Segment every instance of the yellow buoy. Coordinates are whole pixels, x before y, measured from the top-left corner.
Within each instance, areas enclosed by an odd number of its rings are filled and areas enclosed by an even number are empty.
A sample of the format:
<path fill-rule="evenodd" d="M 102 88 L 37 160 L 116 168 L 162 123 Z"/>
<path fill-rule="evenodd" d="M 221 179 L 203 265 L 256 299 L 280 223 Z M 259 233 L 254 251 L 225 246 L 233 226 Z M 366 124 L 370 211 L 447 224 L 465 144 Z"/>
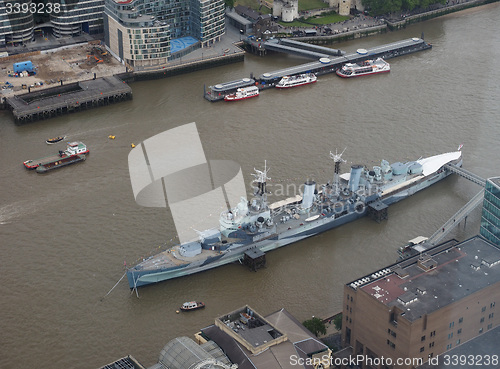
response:
<path fill-rule="evenodd" d="M 134 148 L 135 148 L 136 145 L 133 143 L 131 143 L 131 147 Z"/>
<path fill-rule="evenodd" d="M 108 138 L 111 139 L 115 139 L 115 136 L 113 135 L 109 135 Z"/>

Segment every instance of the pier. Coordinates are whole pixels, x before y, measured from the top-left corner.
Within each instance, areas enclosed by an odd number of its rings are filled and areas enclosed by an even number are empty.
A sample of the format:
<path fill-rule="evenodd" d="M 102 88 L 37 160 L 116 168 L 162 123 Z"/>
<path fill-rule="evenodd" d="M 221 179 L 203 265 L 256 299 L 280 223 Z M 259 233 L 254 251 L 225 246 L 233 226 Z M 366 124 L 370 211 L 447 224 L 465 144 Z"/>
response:
<path fill-rule="evenodd" d="M 132 90 L 127 84 L 115 76 L 111 76 L 59 86 L 35 92 L 31 92 L 21 95 L 6 98 L 6 103 L 13 114 L 16 123 L 22 123 L 45 119 L 69 113 L 110 104 L 132 98 Z"/>
<path fill-rule="evenodd" d="M 305 73 L 313 73 L 317 75 L 321 75 L 331 73 L 342 67 L 345 63 L 354 63 L 369 59 L 380 57 L 387 59 L 433 48 L 430 44 L 425 42 L 422 38 L 412 38 L 368 49 L 359 49 L 354 53 L 339 56 L 327 55 L 318 51 L 326 48 L 314 45 L 308 45 L 315 47 L 308 50 L 283 45 L 279 48 L 281 52 L 289 52 L 297 55 L 300 53 L 311 56 L 320 56 L 318 60 L 293 67 L 265 73 L 255 80 L 255 84 L 261 90 L 274 87 L 283 77 L 293 75 Z M 210 87 L 204 91 L 204 97 L 208 100 L 212 102 L 223 100 L 225 95 L 235 92 L 237 88 L 245 87 L 243 85 L 224 83 L 220 83 Z M 268 47 L 268 45 L 279 45 L 275 42 L 266 42 L 263 47 Z M 333 54 L 342 52 L 331 48 Z M 298 44 L 302 44 L 294 40 L 294 45 Z"/>
<path fill-rule="evenodd" d="M 463 221 L 464 221 L 464 228 L 466 223 L 468 215 L 483 202 L 484 196 L 484 189 L 486 181 L 485 179 L 461 167 L 451 164 L 445 164 L 444 169 L 461 176 L 482 187 L 482 189 L 469 201 L 427 239 L 422 243 L 417 244 L 411 247 L 411 249 L 406 250 L 407 255 L 410 256 L 425 252 L 429 249 L 440 243 L 449 233 Z"/>

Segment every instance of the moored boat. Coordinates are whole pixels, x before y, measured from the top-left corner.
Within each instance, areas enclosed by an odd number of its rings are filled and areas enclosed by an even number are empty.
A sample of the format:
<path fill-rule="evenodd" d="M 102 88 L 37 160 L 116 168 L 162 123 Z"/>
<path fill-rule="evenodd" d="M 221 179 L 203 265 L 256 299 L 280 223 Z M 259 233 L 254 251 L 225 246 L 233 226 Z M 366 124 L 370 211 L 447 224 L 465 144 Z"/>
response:
<path fill-rule="evenodd" d="M 276 88 L 291 88 L 314 83 L 318 80 L 317 79 L 316 75 L 313 73 L 306 73 L 302 74 L 288 76 L 285 76 L 280 80 L 276 86 Z"/>
<path fill-rule="evenodd" d="M 24 166 L 28 169 L 36 169 L 38 173 L 43 173 L 49 170 L 54 169 L 71 164 L 81 161 L 86 160 L 86 155 L 90 152 L 84 143 L 76 141 L 74 142 L 68 142 L 66 150 L 59 150 L 58 154 L 38 159 L 32 160 L 28 160 L 23 162 Z"/>
<path fill-rule="evenodd" d="M 381 58 L 378 58 L 374 60 L 367 60 L 362 62 L 356 63 L 347 63 L 341 68 L 336 71 L 336 74 L 344 78 L 348 78 L 361 76 L 382 73 L 386 73 L 390 71 L 390 64 Z"/>
<path fill-rule="evenodd" d="M 46 143 L 49 144 L 54 144 L 60 142 L 65 139 L 66 136 L 57 136 L 59 137 L 50 138 L 46 140 Z"/>
<path fill-rule="evenodd" d="M 185 302 L 180 308 L 180 310 L 184 311 L 188 311 L 200 309 L 205 307 L 205 304 L 202 302 L 190 301 L 192 302 Z"/>
<path fill-rule="evenodd" d="M 236 101 L 250 98 L 254 97 L 259 96 L 259 91 L 258 87 L 254 86 L 250 86 L 248 87 L 238 88 L 235 93 L 227 95 L 224 98 L 225 101 Z"/>
<path fill-rule="evenodd" d="M 249 252 L 267 252 L 321 233 L 368 215 L 378 220 L 387 219 L 387 207 L 412 195 L 447 177 L 453 172 L 447 169 L 448 165 L 462 166 L 462 151 L 456 151 L 405 162 L 396 162 L 392 164 L 385 160 L 371 169 L 361 165 L 352 165 L 349 172 L 341 174 L 342 154 L 329 154 L 334 163 L 333 180 L 319 186 L 314 181 L 306 180 L 302 193 L 271 204 L 267 202 L 268 169 L 265 163 L 264 170 L 255 170 L 251 201 L 247 199 L 243 176 L 238 168 L 232 168 L 226 178 L 233 178 L 223 185 L 230 197 L 226 199 L 220 190 L 198 193 L 194 192 L 188 196 L 183 192 L 183 200 L 176 202 L 172 214 L 179 227 L 179 241 L 160 252 L 127 269 L 127 275 L 130 288 L 135 288 L 204 271 L 234 262 L 243 262 Z M 147 181 L 137 185 L 135 178 L 142 178 L 145 169 L 130 164 L 141 161 L 148 154 L 136 148 L 129 155 L 129 165 L 136 202 L 150 206 L 155 203 L 142 201 L 153 187 Z M 181 129 L 186 138 L 182 147 L 200 147 L 195 124 L 179 127 L 163 134 L 162 139 L 182 137 L 177 133 Z M 163 163 L 172 161 L 167 167 L 151 166 L 151 170 L 156 172 L 159 178 L 165 173 L 170 176 L 172 166 L 179 161 L 172 153 L 169 160 L 162 157 Z M 228 204 L 220 214 L 218 224 L 207 222 L 199 214 L 217 214 L 221 208 L 220 204 Z M 186 229 L 195 230 L 192 236 L 185 237 Z M 158 205 L 165 206 L 167 198 L 160 198 Z M 176 192 L 172 186 L 167 192 Z M 222 173 L 219 167 L 216 173 Z"/>

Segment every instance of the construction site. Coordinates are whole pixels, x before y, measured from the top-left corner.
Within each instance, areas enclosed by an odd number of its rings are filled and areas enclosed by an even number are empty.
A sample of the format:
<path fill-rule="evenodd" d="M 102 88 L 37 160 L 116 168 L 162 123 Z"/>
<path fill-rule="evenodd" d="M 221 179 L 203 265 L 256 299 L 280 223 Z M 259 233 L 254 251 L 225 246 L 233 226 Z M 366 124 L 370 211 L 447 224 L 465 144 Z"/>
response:
<path fill-rule="evenodd" d="M 25 92 L 44 89 L 58 85 L 82 81 L 103 77 L 125 72 L 125 67 L 109 54 L 99 43 L 92 42 L 62 48 L 15 55 L 0 58 L 0 83 L 2 94 L 6 97 Z M 24 77 L 15 76 L 13 64 L 29 60 L 33 63 L 34 74 Z"/>

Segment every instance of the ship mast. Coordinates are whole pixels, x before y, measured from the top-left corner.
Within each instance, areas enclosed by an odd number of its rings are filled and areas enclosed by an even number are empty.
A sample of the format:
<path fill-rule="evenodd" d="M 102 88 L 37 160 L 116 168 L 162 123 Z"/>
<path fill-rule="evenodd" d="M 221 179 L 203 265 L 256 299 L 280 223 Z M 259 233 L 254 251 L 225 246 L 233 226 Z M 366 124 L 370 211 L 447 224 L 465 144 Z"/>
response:
<path fill-rule="evenodd" d="M 267 160 L 265 160 L 265 166 L 263 171 L 254 168 L 255 173 L 251 173 L 255 178 L 254 177 L 253 183 L 257 183 L 257 187 L 254 187 L 254 195 L 259 196 L 261 197 L 264 206 L 267 206 L 267 195 L 266 184 L 267 180 L 268 180 L 272 179 L 266 175 L 270 169 L 271 168 L 267 168 Z"/>
<path fill-rule="evenodd" d="M 335 154 L 333 154 L 330 150 L 330 158 L 333 159 L 335 164 L 334 169 L 333 188 L 334 186 L 335 194 L 338 195 L 339 193 L 339 180 L 340 164 L 346 162 L 346 160 L 341 158 L 344 152 L 345 152 L 346 148 L 339 154 L 338 155 L 337 148 Z"/>

